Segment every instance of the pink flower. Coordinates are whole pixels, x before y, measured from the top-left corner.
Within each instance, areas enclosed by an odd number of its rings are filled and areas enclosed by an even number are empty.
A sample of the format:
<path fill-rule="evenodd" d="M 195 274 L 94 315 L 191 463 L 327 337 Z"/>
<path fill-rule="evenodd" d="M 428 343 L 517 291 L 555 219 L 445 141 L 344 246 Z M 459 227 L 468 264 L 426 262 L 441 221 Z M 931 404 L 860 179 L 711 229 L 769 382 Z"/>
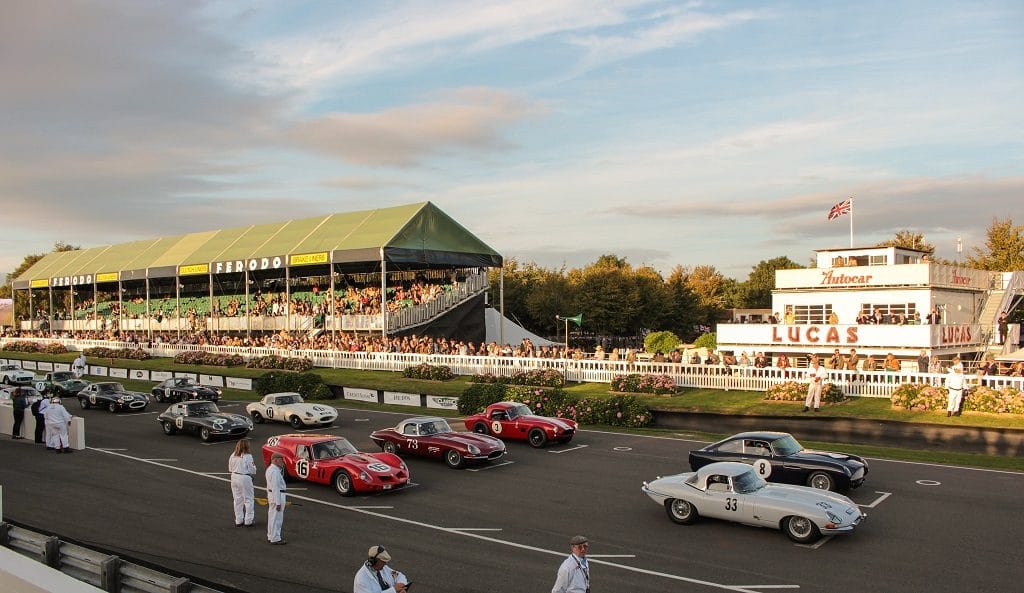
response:
<path fill-rule="evenodd" d="M 616 416 L 618 417 L 616 418 L 622 418 L 622 412 L 620 411 L 621 412 L 617 412 Z"/>

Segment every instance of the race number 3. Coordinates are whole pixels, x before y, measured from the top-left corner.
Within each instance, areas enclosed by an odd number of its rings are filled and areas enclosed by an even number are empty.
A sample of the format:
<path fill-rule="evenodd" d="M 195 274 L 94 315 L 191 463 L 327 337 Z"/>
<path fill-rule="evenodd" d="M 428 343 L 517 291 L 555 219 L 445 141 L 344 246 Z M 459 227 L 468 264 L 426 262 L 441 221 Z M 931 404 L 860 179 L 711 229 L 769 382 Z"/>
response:
<path fill-rule="evenodd" d="M 772 470 L 772 465 L 768 460 L 764 459 L 760 459 L 754 462 L 753 466 L 758 475 L 766 480 L 771 474 Z"/>
<path fill-rule="evenodd" d="M 491 428 L 493 433 L 497 434 L 501 433 L 502 429 L 502 424 L 498 421 L 492 421 Z"/>

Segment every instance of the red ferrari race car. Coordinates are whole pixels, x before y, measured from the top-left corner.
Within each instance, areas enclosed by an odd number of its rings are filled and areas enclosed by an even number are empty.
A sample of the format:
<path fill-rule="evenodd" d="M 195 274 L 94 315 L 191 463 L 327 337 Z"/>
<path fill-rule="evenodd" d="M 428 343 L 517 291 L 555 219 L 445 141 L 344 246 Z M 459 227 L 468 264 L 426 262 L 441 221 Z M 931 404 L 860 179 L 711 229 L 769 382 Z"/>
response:
<path fill-rule="evenodd" d="M 500 440 L 486 435 L 454 432 L 445 419 L 438 417 L 417 417 L 402 421 L 395 427 L 375 431 L 369 436 L 387 453 L 396 453 L 400 452 L 434 458 L 443 458 L 447 465 L 453 468 L 459 468 L 468 462 L 484 462 L 497 459 L 506 454 L 505 444 Z"/>
<path fill-rule="evenodd" d="M 535 415 L 527 404 L 516 402 L 499 402 L 490 405 L 481 413 L 469 416 L 464 421 L 466 428 L 480 434 L 490 434 L 502 439 L 527 440 L 533 447 L 541 447 L 552 441 L 563 444 L 571 441 L 578 427 L 577 422 L 569 419 L 547 417 Z"/>
<path fill-rule="evenodd" d="M 332 484 L 339 494 L 346 496 L 356 493 L 370 493 L 398 489 L 408 484 L 409 471 L 406 465 L 398 456 L 391 453 L 361 453 L 344 437 L 316 434 L 288 434 L 269 438 L 262 448 L 264 463 L 269 466 L 272 453 L 279 452 L 284 456 L 286 476 L 323 484 Z"/>

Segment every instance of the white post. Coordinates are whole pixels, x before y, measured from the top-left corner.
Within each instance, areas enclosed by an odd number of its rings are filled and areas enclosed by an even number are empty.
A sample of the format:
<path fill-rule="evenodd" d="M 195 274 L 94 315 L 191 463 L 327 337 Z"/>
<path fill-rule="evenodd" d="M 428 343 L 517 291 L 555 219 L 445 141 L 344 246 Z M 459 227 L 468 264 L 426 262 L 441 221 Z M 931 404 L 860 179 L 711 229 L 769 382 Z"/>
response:
<path fill-rule="evenodd" d="M 854 200 L 852 196 L 848 199 L 850 199 L 850 248 L 854 248 L 853 229 L 854 209 L 853 204 Z"/>

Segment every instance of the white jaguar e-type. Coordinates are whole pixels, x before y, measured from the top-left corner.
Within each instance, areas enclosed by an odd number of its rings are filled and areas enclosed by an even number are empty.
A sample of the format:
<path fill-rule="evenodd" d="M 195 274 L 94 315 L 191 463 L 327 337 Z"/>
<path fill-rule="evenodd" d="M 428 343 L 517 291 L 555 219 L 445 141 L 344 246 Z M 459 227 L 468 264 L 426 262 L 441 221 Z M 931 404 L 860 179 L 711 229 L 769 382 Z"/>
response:
<path fill-rule="evenodd" d="M 299 393 L 291 392 L 267 394 L 259 401 L 248 404 L 246 410 L 255 423 L 261 423 L 267 420 L 286 422 L 297 429 L 307 426 L 328 426 L 338 418 L 338 412 L 334 407 L 326 405 L 306 403 Z"/>
<path fill-rule="evenodd" d="M 670 519 L 678 524 L 691 524 L 701 516 L 728 520 L 748 525 L 780 529 L 792 540 L 799 543 L 811 543 L 824 535 L 849 533 L 867 517 L 849 497 L 832 492 L 803 486 L 766 483 L 749 464 L 734 462 L 717 462 L 702 467 L 697 471 L 659 478 L 649 483 L 643 482 L 642 491 L 656 502 L 664 506 Z"/>

